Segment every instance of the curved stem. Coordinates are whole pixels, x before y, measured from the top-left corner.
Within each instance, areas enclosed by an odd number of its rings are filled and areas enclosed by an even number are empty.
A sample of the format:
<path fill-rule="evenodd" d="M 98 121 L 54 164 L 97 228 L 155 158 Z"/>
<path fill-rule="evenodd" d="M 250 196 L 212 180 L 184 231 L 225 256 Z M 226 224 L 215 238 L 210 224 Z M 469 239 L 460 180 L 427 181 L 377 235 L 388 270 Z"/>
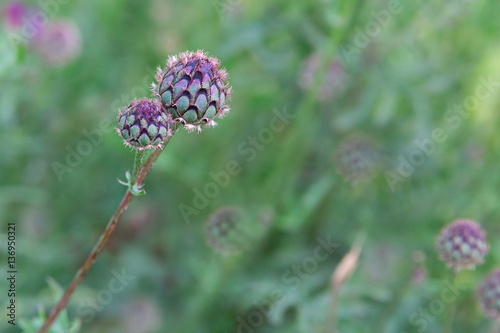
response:
<path fill-rule="evenodd" d="M 98 241 L 84 262 L 78 270 L 62 297 L 50 313 L 47 319 L 37 333 L 46 333 L 59 314 L 61 310 L 65 308 L 70 298 L 75 290 L 84 278 L 100 253 L 127 209 L 134 196 L 129 190 L 127 190 L 105 229 Z M 139 169 L 138 160 L 142 161 L 143 154 L 137 154 L 136 157 L 134 167 L 134 178 L 137 171 L 137 184 L 141 185 L 147 175 L 155 162 L 161 153 L 177 130 L 175 127 L 173 134 L 164 142 L 160 148 L 152 152 L 140 170 Z"/>
<path fill-rule="evenodd" d="M 126 210 L 133 197 L 134 197 L 128 189 L 109 222 L 99 240 L 73 278 L 69 286 L 57 304 L 52 310 L 43 325 L 38 331 L 38 333 L 45 333 L 47 331 L 59 314 L 61 310 L 65 308 L 70 297 L 86 275 L 89 269 L 93 264 L 120 220 L 123 214 Z"/>

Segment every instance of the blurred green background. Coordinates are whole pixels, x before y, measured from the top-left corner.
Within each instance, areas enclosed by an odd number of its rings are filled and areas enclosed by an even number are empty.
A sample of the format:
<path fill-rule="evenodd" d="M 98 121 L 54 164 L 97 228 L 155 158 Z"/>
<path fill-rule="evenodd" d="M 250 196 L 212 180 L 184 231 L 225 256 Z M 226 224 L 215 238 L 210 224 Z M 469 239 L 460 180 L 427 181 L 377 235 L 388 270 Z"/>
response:
<path fill-rule="evenodd" d="M 439 305 L 446 281 L 450 281 L 449 270 L 438 258 L 434 245 L 440 229 L 456 218 L 476 219 L 487 232 L 491 249 L 484 265 L 460 273 L 453 332 L 486 332 L 493 322 L 481 313 L 474 296 L 479 283 L 498 263 L 500 253 L 498 191 L 500 176 L 498 171 L 500 84 L 499 3 L 495 1 L 452 1 L 216 0 L 164 1 L 160 0 L 25 1 L 34 13 L 42 11 L 52 20 L 71 20 L 81 36 L 74 36 L 75 52 L 68 61 L 55 63 L 45 53 L 58 50 L 53 44 L 43 52 L 37 44 L 12 45 L 10 36 L 21 32 L 3 24 L 0 40 L 0 167 L 1 270 L 6 272 L 6 223 L 17 223 L 17 318 L 32 323 L 42 305 L 47 313 L 57 300 L 46 282 L 49 276 L 65 288 L 97 240 L 126 189 L 116 181 L 132 168 L 133 155 L 113 129 L 118 110 L 134 98 L 149 97 L 156 66 L 164 66 L 168 56 L 199 48 L 220 59 L 229 74 L 233 92 L 230 112 L 216 127 L 197 134 L 179 130 L 145 181 L 147 196 L 135 198 L 103 253 L 69 303 L 68 318 L 82 321 L 82 332 L 333 332 L 334 316 L 339 332 L 441 332 L 450 304 Z M 205 232 L 212 213 L 225 206 L 238 207 L 247 217 L 234 223 L 236 237 L 227 240 L 238 253 L 228 254 L 208 245 L 220 240 Z M 356 271 L 340 288 L 334 315 L 330 278 L 341 259 L 358 239 L 365 239 Z M 196 198 L 213 180 L 213 175 L 226 171 L 228 163 L 237 163 L 239 171 L 195 208 Z M 0 332 L 19 332 L 19 326 L 8 325 L 5 313 L 7 286 L 2 278 Z M 335 247 L 324 261 L 315 257 L 321 242 L 333 242 Z M 116 293 L 109 283 L 124 271 L 129 278 Z M 276 113 L 289 115 L 280 131 L 271 129 Z M 440 140 L 429 141 L 436 129 L 442 130 Z M 78 156 L 69 167 L 67 158 L 76 151 Z M 193 208 L 187 219 L 181 209 L 186 206 Z M 432 314 L 422 321 L 419 308 Z M 103 130 L 101 121 L 114 122 Z M 462 114 L 453 107 L 465 105 Z M 94 133 L 94 144 L 85 133 Z"/>

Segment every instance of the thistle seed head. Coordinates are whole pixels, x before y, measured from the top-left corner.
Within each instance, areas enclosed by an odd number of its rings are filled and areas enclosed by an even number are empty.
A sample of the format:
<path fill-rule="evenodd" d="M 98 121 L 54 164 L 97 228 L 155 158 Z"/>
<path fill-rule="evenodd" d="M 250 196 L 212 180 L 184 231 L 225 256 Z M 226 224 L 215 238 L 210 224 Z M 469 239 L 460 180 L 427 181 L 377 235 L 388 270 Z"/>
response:
<path fill-rule="evenodd" d="M 457 271 L 464 269 L 474 269 L 476 265 L 484 262 L 484 257 L 488 251 L 488 246 L 486 242 L 486 233 L 481 229 L 479 224 L 470 220 L 462 219 L 455 221 L 443 229 L 440 234 L 437 243 L 437 248 L 440 259 L 446 263 L 449 267 L 453 267 Z"/>
<path fill-rule="evenodd" d="M 500 268 L 498 268 L 485 278 L 478 289 L 477 294 L 477 298 L 479 302 L 480 306 L 483 311 L 487 316 L 495 318 L 500 319 Z"/>
<path fill-rule="evenodd" d="M 231 89 L 228 85 L 226 71 L 219 68 L 220 64 L 218 59 L 209 57 L 201 51 L 195 52 L 185 52 L 169 58 L 165 69 L 158 69 L 156 80 L 158 84 L 153 84 L 153 93 L 161 102 L 163 111 L 169 114 L 175 122 L 181 123 L 186 130 L 201 130 L 201 125 L 216 126 L 214 118 L 223 116 L 230 110 L 226 104 L 230 97 Z"/>
<path fill-rule="evenodd" d="M 171 135 L 170 130 L 168 117 L 165 113 L 161 112 L 161 108 L 158 102 L 153 100 L 144 98 L 140 100 L 134 100 L 125 108 L 123 112 L 120 111 L 118 117 L 118 126 L 117 131 L 124 140 L 125 145 L 140 150 L 155 149 L 160 147 L 163 141 Z"/>

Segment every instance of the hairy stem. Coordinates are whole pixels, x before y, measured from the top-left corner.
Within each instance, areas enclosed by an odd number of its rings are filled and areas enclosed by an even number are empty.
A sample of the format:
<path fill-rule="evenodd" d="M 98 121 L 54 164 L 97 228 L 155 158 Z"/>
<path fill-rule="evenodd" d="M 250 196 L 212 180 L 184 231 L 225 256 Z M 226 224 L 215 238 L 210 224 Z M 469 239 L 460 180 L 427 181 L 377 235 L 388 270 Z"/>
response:
<path fill-rule="evenodd" d="M 73 278 L 70 284 L 59 301 L 50 313 L 47 319 L 37 333 L 46 333 L 59 314 L 66 306 L 73 293 L 87 274 L 90 268 L 94 263 L 97 257 L 101 252 L 103 248 L 127 209 L 134 196 L 128 189 L 124 195 L 121 201 L 96 244 Z M 177 127 L 174 127 L 174 132 L 169 138 L 165 140 L 161 147 L 153 151 L 141 168 L 141 164 L 144 153 L 136 154 L 132 179 L 136 179 L 136 184 L 140 186 L 161 153 L 177 130 Z"/>
<path fill-rule="evenodd" d="M 132 174 L 131 183 L 132 185 L 136 183 L 137 179 L 143 163 L 143 159 L 146 151 L 138 150 L 137 149 L 135 157 L 133 173 Z"/>

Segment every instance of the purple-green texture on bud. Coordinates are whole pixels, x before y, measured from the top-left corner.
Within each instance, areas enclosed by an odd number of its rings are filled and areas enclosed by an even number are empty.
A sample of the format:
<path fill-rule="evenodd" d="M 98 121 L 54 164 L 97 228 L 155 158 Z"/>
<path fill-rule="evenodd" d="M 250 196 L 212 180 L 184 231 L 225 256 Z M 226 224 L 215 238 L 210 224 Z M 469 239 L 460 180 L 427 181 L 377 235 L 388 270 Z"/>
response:
<path fill-rule="evenodd" d="M 474 269 L 476 265 L 484 262 L 484 258 L 488 251 L 488 246 L 486 242 L 486 234 L 481 228 L 479 224 L 473 221 L 464 219 L 460 219 L 455 221 L 444 228 L 440 234 L 436 245 L 440 259 L 446 263 L 449 267 L 453 267 L 457 271 L 464 269 Z"/>
<path fill-rule="evenodd" d="M 171 135 L 170 130 L 169 118 L 166 114 L 162 112 L 159 103 L 154 100 L 144 98 L 140 100 L 133 100 L 124 110 L 119 112 L 118 119 L 118 126 L 117 131 L 124 140 L 125 145 L 136 149 L 143 150 L 160 147 L 163 141 Z"/>
<path fill-rule="evenodd" d="M 195 52 L 185 52 L 169 58 L 164 69 L 159 68 L 156 78 L 158 84 L 153 84 L 153 94 L 160 100 L 164 112 L 168 113 L 174 121 L 180 123 L 186 130 L 201 130 L 201 125 L 216 126 L 214 118 L 223 116 L 230 110 L 226 103 L 230 97 L 231 90 L 227 82 L 227 73 L 224 69 L 220 69 L 219 59 L 209 57 L 201 51 Z"/>
<path fill-rule="evenodd" d="M 495 318 L 500 319 L 500 268 L 498 268 L 488 275 L 483 281 L 478 289 L 477 294 L 477 298 L 481 308 L 487 316 Z"/>

